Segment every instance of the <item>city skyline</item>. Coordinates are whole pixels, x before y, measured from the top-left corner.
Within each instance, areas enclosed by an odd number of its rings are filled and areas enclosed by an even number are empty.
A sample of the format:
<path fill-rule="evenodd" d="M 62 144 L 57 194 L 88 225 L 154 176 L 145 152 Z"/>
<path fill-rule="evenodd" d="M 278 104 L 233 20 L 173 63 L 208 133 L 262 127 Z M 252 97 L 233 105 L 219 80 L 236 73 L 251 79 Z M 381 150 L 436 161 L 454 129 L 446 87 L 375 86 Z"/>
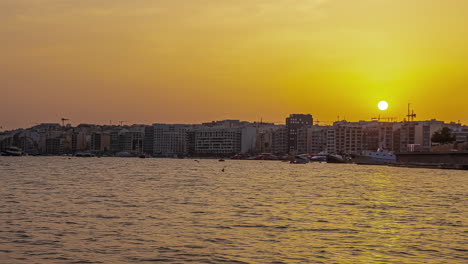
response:
<path fill-rule="evenodd" d="M 255 0 L 246 1 L 208 0 L 195 2 L 186 0 L 158 1 L 138 0 L 130 2 L 122 0 L 78 1 L 50 0 L 39 1 L 6 0 L 0 2 L 0 54 L 0 91 L 3 99 L 0 105 L 0 126 L 5 130 L 29 126 L 43 122 L 59 122 L 60 118 L 69 118 L 73 124 L 86 123 L 108 124 L 111 119 L 115 124 L 124 120 L 129 123 L 195 123 L 232 118 L 253 121 L 278 122 L 290 113 L 311 113 L 320 120 L 329 122 L 341 118 L 353 121 L 368 120 L 379 115 L 403 119 L 406 114 L 407 103 L 411 103 L 420 120 L 434 119 L 468 123 L 468 109 L 465 102 L 468 95 L 468 39 L 467 24 L 468 2 L 461 0 L 438 0 L 390 1 L 358 0 L 354 1 L 332 0 L 275 1 Z M 375 105 L 382 100 L 388 101 L 390 106 L 384 114 Z"/>
<path fill-rule="evenodd" d="M 285 120 L 285 126 L 269 123 L 254 123 L 237 120 L 227 120 L 213 121 L 200 124 L 162 124 L 108 125 L 81 124 L 77 126 L 66 125 L 65 119 L 60 123 L 45 123 L 30 128 L 0 133 L 0 150 L 8 154 L 11 149 L 18 149 L 30 155 L 52 155 L 71 154 L 80 155 L 84 153 L 111 156 L 132 156 L 145 154 L 158 157 L 191 156 L 214 156 L 218 155 L 231 156 L 238 154 L 245 158 L 245 154 L 253 154 L 272 153 L 276 155 L 311 153 L 344 153 L 357 155 L 364 151 L 377 151 L 381 149 L 398 152 L 427 151 L 439 148 L 439 142 L 456 142 L 454 147 L 462 149 L 466 145 L 468 134 L 468 126 L 435 120 L 419 121 L 409 122 L 382 122 L 377 120 L 353 122 L 344 121 L 334 122 L 332 126 L 314 126 L 312 114 L 290 114 Z"/>

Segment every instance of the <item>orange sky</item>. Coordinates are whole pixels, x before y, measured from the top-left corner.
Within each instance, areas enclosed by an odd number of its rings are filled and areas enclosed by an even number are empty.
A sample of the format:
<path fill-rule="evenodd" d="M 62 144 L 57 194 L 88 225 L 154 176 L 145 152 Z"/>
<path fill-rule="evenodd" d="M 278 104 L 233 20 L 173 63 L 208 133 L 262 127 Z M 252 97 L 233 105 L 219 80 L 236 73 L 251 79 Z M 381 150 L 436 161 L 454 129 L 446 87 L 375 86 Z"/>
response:
<path fill-rule="evenodd" d="M 188 0 L 0 0 L 0 125 L 7 129 L 30 126 L 42 122 L 58 122 L 61 117 L 71 118 L 73 123 L 106 123 L 124 120 L 130 123 L 196 123 L 221 119 L 261 120 L 281 123 L 289 113 L 311 113 L 318 120 L 333 121 L 339 116 L 351 121 L 366 120 L 379 114 L 377 101 L 388 100 L 390 107 L 382 116 L 404 118 L 408 101 L 412 103 L 419 119 L 435 119 L 468 122 L 468 0 Z"/>

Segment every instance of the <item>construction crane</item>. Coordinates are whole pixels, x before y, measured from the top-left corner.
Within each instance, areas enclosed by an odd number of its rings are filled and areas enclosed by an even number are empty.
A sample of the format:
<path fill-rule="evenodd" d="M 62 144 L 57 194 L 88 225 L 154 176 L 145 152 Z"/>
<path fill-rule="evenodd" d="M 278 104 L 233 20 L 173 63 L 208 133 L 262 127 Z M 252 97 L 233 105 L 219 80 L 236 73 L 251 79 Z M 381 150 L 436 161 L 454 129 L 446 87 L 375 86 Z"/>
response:
<path fill-rule="evenodd" d="M 414 121 L 414 120 L 416 116 L 416 113 L 415 115 L 413 108 L 410 113 L 410 105 L 412 104 L 408 103 L 408 114 L 407 112 L 408 121 Z"/>
<path fill-rule="evenodd" d="M 69 121 L 70 119 L 65 118 L 61 118 L 62 124 L 62 126 L 65 126 L 65 121 Z"/>
<path fill-rule="evenodd" d="M 397 120 L 397 118 L 395 117 L 381 117 L 380 115 L 377 117 L 372 117 L 371 120 L 374 121 L 378 121 L 380 122 L 382 120 L 386 120 L 388 122 L 393 122 Z"/>
<path fill-rule="evenodd" d="M 313 123 L 317 125 L 320 125 L 321 123 L 325 123 L 326 126 L 328 124 L 329 125 L 334 123 L 336 121 L 328 121 L 318 120 L 319 119 L 313 121 Z"/>

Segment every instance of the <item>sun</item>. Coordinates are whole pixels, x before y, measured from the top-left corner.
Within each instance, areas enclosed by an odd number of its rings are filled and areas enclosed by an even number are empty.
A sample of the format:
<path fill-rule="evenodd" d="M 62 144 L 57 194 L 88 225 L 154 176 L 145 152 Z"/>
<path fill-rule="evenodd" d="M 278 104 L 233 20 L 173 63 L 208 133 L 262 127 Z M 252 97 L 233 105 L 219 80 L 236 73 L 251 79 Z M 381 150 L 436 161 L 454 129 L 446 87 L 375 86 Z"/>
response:
<path fill-rule="evenodd" d="M 382 111 L 383 111 L 387 110 L 389 105 L 388 104 L 386 101 L 380 101 L 378 104 L 378 108 Z"/>

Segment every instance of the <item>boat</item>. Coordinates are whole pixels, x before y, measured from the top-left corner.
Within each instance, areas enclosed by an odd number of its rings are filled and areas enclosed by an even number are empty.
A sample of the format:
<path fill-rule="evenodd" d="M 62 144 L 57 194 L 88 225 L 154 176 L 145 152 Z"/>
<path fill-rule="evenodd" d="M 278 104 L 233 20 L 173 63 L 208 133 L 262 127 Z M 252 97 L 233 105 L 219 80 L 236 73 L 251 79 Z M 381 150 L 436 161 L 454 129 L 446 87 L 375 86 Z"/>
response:
<path fill-rule="evenodd" d="M 119 152 L 115 154 L 115 157 L 134 157 L 136 156 L 128 152 L 122 151 L 123 152 Z"/>
<path fill-rule="evenodd" d="M 295 160 L 290 161 L 291 164 L 306 164 L 310 162 L 309 157 L 308 159 L 308 155 L 304 154 L 300 154 L 302 155 L 296 155 L 294 159 Z"/>
<path fill-rule="evenodd" d="M 77 152 L 76 154 L 75 152 L 75 157 L 95 157 L 95 155 L 91 153 L 87 152 Z"/>
<path fill-rule="evenodd" d="M 5 156 L 21 156 L 23 155 L 23 151 L 20 148 L 12 146 L 6 149 L 2 155 Z"/>
<path fill-rule="evenodd" d="M 310 162 L 303 160 L 301 160 L 297 159 L 297 160 L 290 161 L 290 164 L 306 164 Z"/>
<path fill-rule="evenodd" d="M 317 155 L 313 155 L 309 156 L 309 160 L 312 162 L 326 162 L 327 160 L 327 155 L 323 155 L 319 154 Z"/>
<path fill-rule="evenodd" d="M 391 152 L 384 150 L 379 149 L 378 151 L 364 151 L 359 155 L 355 156 L 352 160 L 354 163 L 362 165 L 382 165 L 395 164 L 396 162 L 396 155 L 395 155 Z"/>
<path fill-rule="evenodd" d="M 337 154 L 328 154 L 327 157 L 326 162 L 329 163 L 348 163 L 348 159 L 345 156 Z"/>

